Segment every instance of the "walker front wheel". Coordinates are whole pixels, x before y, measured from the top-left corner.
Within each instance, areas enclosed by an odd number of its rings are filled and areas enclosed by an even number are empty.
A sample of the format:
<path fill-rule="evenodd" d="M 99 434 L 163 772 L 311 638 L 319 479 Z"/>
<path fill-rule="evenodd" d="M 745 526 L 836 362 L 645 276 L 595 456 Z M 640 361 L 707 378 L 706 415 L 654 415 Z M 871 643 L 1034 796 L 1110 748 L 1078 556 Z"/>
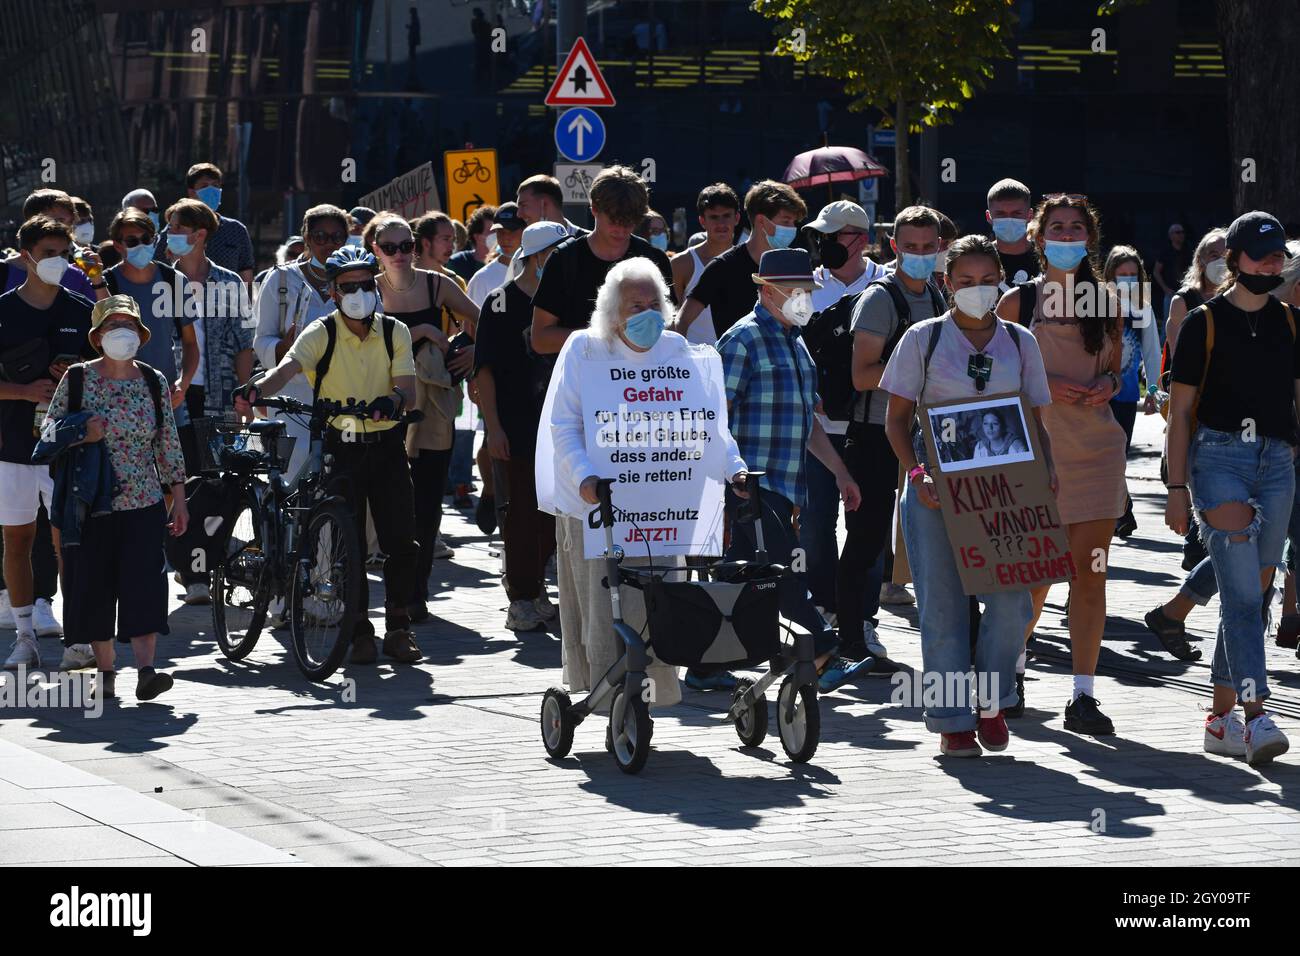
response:
<path fill-rule="evenodd" d="M 794 676 L 790 674 L 783 682 L 778 695 L 777 718 L 778 731 L 783 748 L 791 761 L 798 763 L 806 762 L 812 758 L 818 746 L 820 731 L 820 716 L 819 705 L 815 689 L 810 685 L 795 685 Z M 794 705 L 793 716 L 787 716 L 792 701 Z"/>
<path fill-rule="evenodd" d="M 552 687 L 545 693 L 541 708 L 541 732 L 544 745 L 550 758 L 561 759 L 568 755 L 572 746 L 576 723 L 570 714 L 571 701 L 569 695 L 562 689 Z"/>
<path fill-rule="evenodd" d="M 609 723 L 613 755 L 618 766 L 624 773 L 634 774 L 640 771 L 648 758 L 651 729 L 651 722 L 646 701 L 639 694 L 629 696 L 621 685 L 615 691 L 610 710 Z"/>
<path fill-rule="evenodd" d="M 743 746 L 748 747 L 759 747 L 764 740 L 767 732 L 768 718 L 767 699 L 758 695 L 734 720 L 734 726 Z M 756 684 L 751 678 L 739 678 L 732 699 L 733 706 Z"/>

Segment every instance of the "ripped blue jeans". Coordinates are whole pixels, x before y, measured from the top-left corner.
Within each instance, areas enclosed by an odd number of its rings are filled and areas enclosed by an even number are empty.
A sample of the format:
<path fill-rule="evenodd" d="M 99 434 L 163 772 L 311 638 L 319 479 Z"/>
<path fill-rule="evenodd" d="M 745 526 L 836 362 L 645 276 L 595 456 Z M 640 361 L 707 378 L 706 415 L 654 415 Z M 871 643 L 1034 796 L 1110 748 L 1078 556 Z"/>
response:
<path fill-rule="evenodd" d="M 1221 431 L 1202 426 L 1194 434 L 1189 453 L 1189 476 L 1194 509 L 1220 590 L 1220 618 L 1212 666 L 1213 685 L 1234 688 L 1240 702 L 1265 700 L 1269 695 L 1265 663 L 1260 578 L 1261 571 L 1280 567 L 1295 490 L 1292 446 L 1278 439 L 1255 436 L 1247 442 L 1241 433 Z M 1254 517 L 1245 528 L 1215 529 L 1205 519 L 1206 511 L 1234 502 L 1250 504 Z"/>

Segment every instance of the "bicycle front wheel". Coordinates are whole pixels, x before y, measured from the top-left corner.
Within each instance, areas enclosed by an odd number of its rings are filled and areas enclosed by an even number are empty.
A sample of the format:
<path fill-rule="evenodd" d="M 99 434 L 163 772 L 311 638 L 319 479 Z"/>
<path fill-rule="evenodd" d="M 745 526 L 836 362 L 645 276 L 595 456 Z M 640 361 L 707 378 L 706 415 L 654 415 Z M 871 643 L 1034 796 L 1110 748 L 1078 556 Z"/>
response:
<path fill-rule="evenodd" d="M 290 622 L 293 648 L 299 668 L 310 681 L 325 681 L 337 670 L 347 652 L 356 622 L 365 611 L 361 606 L 363 559 L 353 516 L 348 509 L 336 503 L 325 503 L 311 512 L 300 540 L 292 576 L 290 600 Z"/>
<path fill-rule="evenodd" d="M 241 660 L 252 651 L 264 629 L 273 588 L 265 551 L 258 503 L 250 492 L 242 500 L 227 547 L 225 560 L 211 572 L 211 588 L 214 637 L 223 655 L 230 660 Z"/>

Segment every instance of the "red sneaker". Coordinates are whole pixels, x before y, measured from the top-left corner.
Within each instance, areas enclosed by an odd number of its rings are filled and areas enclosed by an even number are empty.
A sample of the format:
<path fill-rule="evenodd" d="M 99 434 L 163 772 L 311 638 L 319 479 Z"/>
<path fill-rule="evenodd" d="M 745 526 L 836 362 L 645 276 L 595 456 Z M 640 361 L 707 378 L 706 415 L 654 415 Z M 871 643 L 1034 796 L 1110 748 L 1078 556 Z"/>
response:
<path fill-rule="evenodd" d="M 1003 713 L 999 711 L 997 715 L 989 718 L 981 717 L 978 722 L 978 740 L 988 751 L 999 752 L 1005 750 L 1009 742 L 1009 733 Z"/>
<path fill-rule="evenodd" d="M 965 732 L 941 734 L 940 750 L 941 754 L 956 757 L 976 757 L 981 755 L 982 751 L 974 731 L 965 731 Z"/>

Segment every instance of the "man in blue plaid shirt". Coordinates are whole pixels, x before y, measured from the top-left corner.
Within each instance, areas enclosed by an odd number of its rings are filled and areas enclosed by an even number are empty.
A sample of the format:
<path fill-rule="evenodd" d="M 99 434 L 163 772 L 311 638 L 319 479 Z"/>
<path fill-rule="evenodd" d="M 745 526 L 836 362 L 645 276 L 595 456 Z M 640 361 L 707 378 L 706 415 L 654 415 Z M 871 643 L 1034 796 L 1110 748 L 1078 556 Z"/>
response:
<path fill-rule="evenodd" d="M 753 311 L 726 331 L 717 344 L 725 372 L 729 427 L 750 470 L 763 472 L 763 539 L 770 559 L 802 572 L 793 525 L 794 510 L 808 500 L 804 459 L 810 451 L 832 472 L 847 511 L 856 509 L 860 501 L 859 489 L 813 414 L 818 404 L 816 368 L 799 331 L 812 315 L 810 291 L 817 287 L 808 252 L 800 249 L 770 249 L 762 255 L 757 275 L 758 298 Z M 833 630 L 822 617 L 799 578 L 801 586 L 782 595 L 782 614 L 814 635 L 821 671 L 820 688 L 824 693 L 871 669 L 873 659 L 856 662 L 832 656 L 837 641 Z M 756 548 L 752 525 L 733 524 L 730 557 L 742 557 Z M 728 507 L 734 512 L 737 502 L 728 491 Z"/>

